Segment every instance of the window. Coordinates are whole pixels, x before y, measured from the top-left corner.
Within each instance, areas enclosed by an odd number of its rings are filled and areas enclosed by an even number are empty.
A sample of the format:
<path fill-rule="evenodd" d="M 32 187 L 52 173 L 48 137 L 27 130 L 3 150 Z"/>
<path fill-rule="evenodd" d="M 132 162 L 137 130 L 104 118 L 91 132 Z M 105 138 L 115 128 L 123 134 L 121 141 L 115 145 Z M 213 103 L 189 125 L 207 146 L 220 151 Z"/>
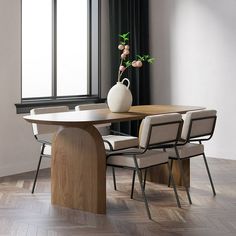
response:
<path fill-rule="evenodd" d="M 22 0 L 22 101 L 37 100 L 46 100 L 44 99 L 54 100 L 66 98 L 79 97 L 99 96 L 99 22 L 99 0 Z"/>
<path fill-rule="evenodd" d="M 52 15 L 52 5 L 50 0 L 22 0 L 22 98 L 43 97 L 50 97 L 52 94 Z"/>
<path fill-rule="evenodd" d="M 87 0 L 58 0 L 57 7 L 57 96 L 80 95 L 88 95 L 88 86 L 87 79 L 88 75 L 87 70 L 88 69 L 87 64 L 88 58 L 87 56 L 88 52 L 88 48 L 87 41 L 88 43 L 87 21 L 88 17 L 87 10 Z"/>

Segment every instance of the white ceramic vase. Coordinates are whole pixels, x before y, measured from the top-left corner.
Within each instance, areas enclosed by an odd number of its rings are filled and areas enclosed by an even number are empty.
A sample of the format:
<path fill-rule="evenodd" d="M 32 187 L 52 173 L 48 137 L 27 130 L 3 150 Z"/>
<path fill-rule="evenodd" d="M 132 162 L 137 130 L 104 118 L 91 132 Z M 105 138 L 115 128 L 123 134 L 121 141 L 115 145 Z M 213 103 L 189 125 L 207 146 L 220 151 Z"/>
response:
<path fill-rule="evenodd" d="M 127 112 L 130 108 L 132 104 L 132 95 L 129 89 L 130 83 L 130 81 L 126 78 L 124 78 L 121 82 L 117 82 L 117 84 L 112 87 L 109 91 L 107 96 L 107 100 L 108 106 L 111 112 Z M 128 85 L 127 86 L 123 83 L 126 81 L 127 81 Z"/>

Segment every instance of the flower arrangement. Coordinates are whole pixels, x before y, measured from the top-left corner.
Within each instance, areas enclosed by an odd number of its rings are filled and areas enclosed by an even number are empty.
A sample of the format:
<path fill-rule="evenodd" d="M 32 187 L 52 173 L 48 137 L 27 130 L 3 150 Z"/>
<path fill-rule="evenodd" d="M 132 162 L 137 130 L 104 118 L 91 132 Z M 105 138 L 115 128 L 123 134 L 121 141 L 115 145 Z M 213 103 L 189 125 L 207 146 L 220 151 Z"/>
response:
<path fill-rule="evenodd" d="M 142 67 L 143 63 L 145 61 L 152 64 L 154 62 L 154 58 L 150 57 L 150 55 L 136 55 L 134 60 L 133 61 L 128 59 L 128 58 L 130 54 L 130 46 L 127 44 L 129 40 L 129 34 L 131 33 L 127 32 L 129 33 L 121 34 L 119 35 L 120 39 L 120 44 L 119 42 L 118 48 L 121 52 L 120 59 L 120 64 L 118 74 L 118 82 L 120 82 L 122 74 L 123 74 L 125 70 L 132 66 L 133 67 L 138 68 Z"/>

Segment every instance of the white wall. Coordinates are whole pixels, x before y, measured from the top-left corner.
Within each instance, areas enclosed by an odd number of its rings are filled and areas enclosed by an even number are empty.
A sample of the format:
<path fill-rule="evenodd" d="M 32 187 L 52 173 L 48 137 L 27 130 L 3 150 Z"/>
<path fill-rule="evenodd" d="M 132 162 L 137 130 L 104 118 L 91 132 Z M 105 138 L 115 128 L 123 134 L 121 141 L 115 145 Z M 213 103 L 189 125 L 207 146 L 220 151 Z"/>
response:
<path fill-rule="evenodd" d="M 151 67 L 152 103 L 164 104 L 166 103 L 186 105 L 197 105 L 209 108 L 214 108 L 218 110 L 218 118 L 217 125 L 214 137 L 206 146 L 206 151 L 209 156 L 223 158 L 236 159 L 236 137 L 235 139 L 236 125 L 235 119 L 236 115 L 236 44 L 236 0 L 151 0 L 150 15 L 151 45 L 151 54 L 157 59 L 155 65 Z"/>
<path fill-rule="evenodd" d="M 20 86 L 20 46 L 21 48 L 20 39 L 20 1 L 16 0 L 1 0 L 0 3 L 0 106 L 1 110 L 0 117 L 0 176 L 12 174 L 31 170 L 35 168 L 40 148 L 36 142 L 35 142 L 32 134 L 31 125 L 23 120 L 22 115 L 16 115 L 15 103 L 20 102 L 20 95 L 21 91 Z"/>
<path fill-rule="evenodd" d="M 23 115 L 17 115 L 14 103 L 20 103 L 21 94 L 20 81 L 21 69 L 20 65 L 21 57 L 20 52 L 21 44 L 20 29 L 21 31 L 20 16 L 20 0 L 0 0 L 0 109 L 0 176 L 3 176 L 34 170 L 37 164 L 40 148 L 39 144 L 34 140 L 30 124 L 23 120 Z M 110 86 L 109 82 L 109 71 L 106 66 L 109 65 L 109 61 L 106 50 L 102 55 L 102 96 L 105 97 Z M 102 45 L 103 49 L 107 47 L 107 39 L 108 35 L 107 26 L 102 29 Z M 107 0 L 103 0 L 102 10 L 103 8 L 102 19 L 103 24 L 107 24 L 108 20 L 106 19 L 107 5 L 106 6 Z M 49 161 L 44 159 L 42 163 L 42 168 L 50 165 Z"/>

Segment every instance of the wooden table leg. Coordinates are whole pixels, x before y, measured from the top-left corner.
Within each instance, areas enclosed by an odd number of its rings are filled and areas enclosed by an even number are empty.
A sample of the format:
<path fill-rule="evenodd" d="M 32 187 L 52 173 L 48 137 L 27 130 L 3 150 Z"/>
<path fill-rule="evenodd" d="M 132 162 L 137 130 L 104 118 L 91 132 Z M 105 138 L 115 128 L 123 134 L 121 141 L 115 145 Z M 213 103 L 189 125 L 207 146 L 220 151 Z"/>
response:
<path fill-rule="evenodd" d="M 106 162 L 104 145 L 101 136 L 97 130 L 97 129 L 92 126 L 78 128 L 62 127 L 55 136 L 53 141 L 52 150 L 51 184 L 51 190 L 52 194 L 51 198 L 52 204 L 60 205 L 60 206 L 77 209 L 94 213 L 105 214 L 106 212 Z"/>
<path fill-rule="evenodd" d="M 164 184 L 168 184 L 169 174 L 167 165 L 163 165 L 159 166 L 150 168 L 149 172 L 146 179 L 152 182 L 160 183 Z M 180 173 L 178 161 L 174 161 L 172 171 L 173 175 L 176 185 L 183 186 L 183 182 Z M 182 161 L 184 171 L 185 175 L 185 179 L 188 187 L 190 186 L 190 160 L 188 159 Z"/>

